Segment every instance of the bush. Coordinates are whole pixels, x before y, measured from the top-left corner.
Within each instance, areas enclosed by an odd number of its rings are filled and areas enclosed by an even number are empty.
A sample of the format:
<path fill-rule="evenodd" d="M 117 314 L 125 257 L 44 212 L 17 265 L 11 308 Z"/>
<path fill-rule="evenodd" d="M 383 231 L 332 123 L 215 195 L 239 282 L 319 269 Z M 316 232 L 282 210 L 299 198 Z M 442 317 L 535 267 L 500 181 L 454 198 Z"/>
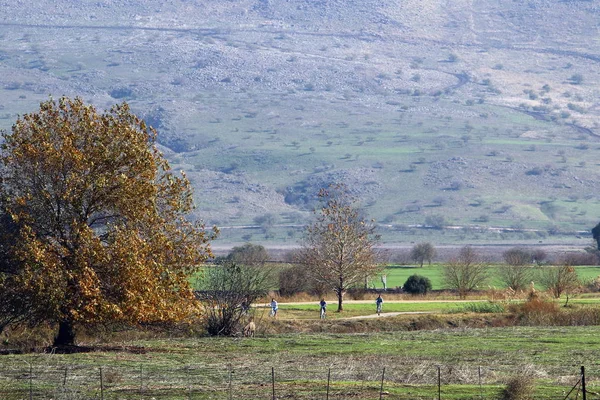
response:
<path fill-rule="evenodd" d="M 530 300 L 524 303 L 520 304 L 511 305 L 511 310 L 517 314 L 517 318 L 520 325 L 535 326 L 539 326 L 546 325 L 550 326 L 555 325 L 559 311 L 559 307 L 556 303 L 542 299 L 537 296 L 530 296 Z"/>
<path fill-rule="evenodd" d="M 569 253 L 565 254 L 561 257 L 559 261 L 561 264 L 576 265 L 580 266 L 582 265 L 589 266 L 593 266 L 598 265 L 598 257 L 596 253 L 585 252 L 587 253 Z"/>
<path fill-rule="evenodd" d="M 320 297 L 324 296 L 327 292 L 327 287 L 322 283 L 318 282 L 314 279 L 311 276 L 304 265 L 295 265 L 279 272 L 279 294 L 282 296 L 291 296 L 300 293 L 306 293 L 312 295 L 316 295 Z"/>
<path fill-rule="evenodd" d="M 302 292 L 309 292 L 310 288 L 309 279 L 309 275 L 304 266 L 300 265 L 296 265 L 288 269 L 282 270 L 279 274 L 279 293 L 283 296 L 288 296 Z"/>
<path fill-rule="evenodd" d="M 404 291 L 413 295 L 421 294 L 423 295 L 432 289 L 432 287 L 430 279 L 426 277 L 414 274 L 407 279 L 403 286 Z"/>
<path fill-rule="evenodd" d="M 519 375 L 513 377 L 508 381 L 506 386 L 503 390 L 500 397 L 501 400 L 525 400 L 532 399 L 534 388 L 534 380 L 531 376 L 523 375 Z"/>
<path fill-rule="evenodd" d="M 498 303 L 494 302 L 480 302 L 476 303 L 469 303 L 464 305 L 458 312 L 473 313 L 501 313 L 505 312 L 505 308 L 503 304 Z"/>

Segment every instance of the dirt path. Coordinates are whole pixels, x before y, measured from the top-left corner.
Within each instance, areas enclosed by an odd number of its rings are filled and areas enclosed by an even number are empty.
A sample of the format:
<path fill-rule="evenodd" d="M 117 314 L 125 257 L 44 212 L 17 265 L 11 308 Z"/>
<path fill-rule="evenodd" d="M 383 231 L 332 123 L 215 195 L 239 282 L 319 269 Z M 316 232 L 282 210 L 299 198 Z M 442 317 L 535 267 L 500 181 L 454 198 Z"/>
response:
<path fill-rule="evenodd" d="M 394 312 L 382 313 L 379 315 L 375 314 L 369 315 L 354 316 L 354 317 L 339 318 L 339 320 L 349 320 L 364 319 L 368 319 L 388 317 L 392 317 L 400 315 L 426 314 L 431 314 L 434 312 L 430 311 L 415 311 L 411 312 Z"/>
<path fill-rule="evenodd" d="M 483 299 L 460 300 L 455 300 L 390 300 L 385 302 L 384 304 L 395 303 L 407 303 L 411 304 L 418 303 L 463 303 L 484 302 L 489 300 Z M 315 305 L 317 308 L 320 302 L 316 301 L 309 301 L 307 302 L 279 302 L 278 305 Z M 344 300 L 343 304 L 375 304 L 375 299 L 370 300 Z M 337 306 L 337 301 L 328 301 L 328 306 Z M 265 304 L 265 306 L 269 306 L 269 304 Z M 260 307 L 264 305 L 256 305 Z"/>
<path fill-rule="evenodd" d="M 382 312 L 380 315 L 374 314 L 361 315 L 349 317 L 335 318 L 335 320 L 352 320 L 369 319 L 391 317 L 402 315 L 414 315 L 433 314 L 433 311 L 406 311 L 404 312 Z M 463 303 L 484 302 L 489 300 L 482 300 L 474 299 L 472 300 L 409 300 L 389 301 L 386 303 L 429 303 L 433 302 L 444 303 Z M 318 309 L 318 302 L 314 301 L 308 302 L 279 302 L 278 305 L 315 305 L 315 310 Z M 375 304 L 374 300 L 350 300 L 348 301 L 344 301 L 344 304 Z M 270 304 L 261 304 L 254 306 L 257 308 L 270 308 Z M 338 302 L 330 302 L 329 305 L 335 306 Z M 318 320 L 318 318 L 310 318 L 302 320 Z"/>

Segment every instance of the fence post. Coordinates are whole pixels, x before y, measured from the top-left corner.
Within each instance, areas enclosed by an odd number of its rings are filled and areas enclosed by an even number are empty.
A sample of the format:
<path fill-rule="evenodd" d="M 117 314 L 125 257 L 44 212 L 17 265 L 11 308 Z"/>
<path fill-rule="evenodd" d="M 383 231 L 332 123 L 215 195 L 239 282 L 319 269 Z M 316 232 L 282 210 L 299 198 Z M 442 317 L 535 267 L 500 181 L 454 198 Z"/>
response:
<path fill-rule="evenodd" d="M 63 387 L 67 386 L 66 385 L 67 376 L 68 372 L 68 366 L 65 366 L 63 382 Z"/>
<path fill-rule="evenodd" d="M 229 365 L 229 400 L 232 400 L 232 374 L 233 372 L 232 365 Z"/>
<path fill-rule="evenodd" d="M 186 369 L 186 375 L 188 383 L 188 400 L 190 400 L 192 399 L 192 395 L 191 370 L 191 366 L 188 366 Z"/>
<path fill-rule="evenodd" d="M 99 368 L 100 374 L 100 386 L 101 396 L 101 400 L 104 400 L 103 382 L 103 372 L 102 367 Z"/>
<path fill-rule="evenodd" d="M 482 388 L 481 371 L 481 366 L 478 366 L 478 382 L 480 390 L 480 398 L 483 398 Z"/>
<path fill-rule="evenodd" d="M 327 383 L 326 396 L 326 400 L 329 400 L 330 381 L 330 374 L 331 370 L 329 367 L 328 372 Z"/>
<path fill-rule="evenodd" d="M 581 380 L 582 386 L 583 400 L 585 400 L 587 399 L 586 392 L 585 371 L 585 367 L 583 366 L 581 366 Z"/>
<path fill-rule="evenodd" d="M 441 400 L 441 367 L 439 366 L 437 366 L 438 378 L 438 400 Z"/>
<path fill-rule="evenodd" d="M 143 365 L 140 365 L 140 399 L 143 399 Z"/>
<path fill-rule="evenodd" d="M 276 400 L 275 393 L 275 382 L 274 367 L 272 367 L 272 400 Z"/>
<path fill-rule="evenodd" d="M 29 396 L 30 400 L 33 400 L 33 387 L 32 389 L 33 383 L 32 384 L 33 378 L 33 371 L 31 363 L 29 366 L 30 367 L 29 370 Z"/>
<path fill-rule="evenodd" d="M 381 383 L 380 388 L 380 394 L 379 399 L 382 400 L 383 393 L 383 389 L 385 373 L 385 368 L 384 366 L 382 373 Z"/>

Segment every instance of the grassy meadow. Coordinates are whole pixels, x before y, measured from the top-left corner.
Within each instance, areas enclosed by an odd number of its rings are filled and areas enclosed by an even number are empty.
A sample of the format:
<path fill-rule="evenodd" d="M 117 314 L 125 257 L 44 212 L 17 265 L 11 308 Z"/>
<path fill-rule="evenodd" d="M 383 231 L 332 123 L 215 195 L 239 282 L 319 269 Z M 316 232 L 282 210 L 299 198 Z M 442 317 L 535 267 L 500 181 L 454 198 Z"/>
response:
<path fill-rule="evenodd" d="M 415 274 L 427 277 L 431 280 L 433 290 L 440 290 L 445 289 L 443 281 L 443 264 L 424 264 L 422 268 L 415 266 L 387 266 L 382 273 L 386 275 L 387 283 L 387 287 L 391 289 L 402 286 L 411 275 Z M 594 279 L 600 276 L 600 266 L 576 266 L 575 269 L 579 278 L 584 282 Z M 501 290 L 504 286 L 497 274 L 497 270 L 504 267 L 501 265 L 492 265 L 490 268 L 490 277 L 488 285 Z M 378 289 L 383 289 L 383 285 L 381 281 L 381 275 L 371 280 L 369 284 Z M 545 289 L 539 283 L 535 283 L 536 288 Z M 486 287 L 481 289 L 488 289 L 487 285 Z"/>
<path fill-rule="evenodd" d="M 600 356 L 600 336 L 596 327 L 513 327 L 488 329 L 457 329 L 349 334 L 336 333 L 259 335 L 255 338 L 133 338 L 126 333 L 107 344 L 115 348 L 103 350 L 101 345 L 94 353 L 9 355 L 3 356 L 0 366 L 0 394 L 7 399 L 21 398 L 29 393 L 28 369 L 34 370 L 34 393 L 39 397 L 55 383 L 57 398 L 100 394 L 99 369 L 103 367 L 105 398 L 232 399 L 268 398 L 272 394 L 272 372 L 274 372 L 276 397 L 303 399 L 322 398 L 325 393 L 328 371 L 331 378 L 330 398 L 347 398 L 368 399 L 378 395 L 384 367 L 384 390 L 388 399 L 430 399 L 437 395 L 437 375 L 439 366 L 442 385 L 440 389 L 445 399 L 468 399 L 497 397 L 508 378 L 524 372 L 535 379 L 537 398 L 564 398 L 564 393 L 576 384 L 581 364 L 586 366 L 588 389 L 593 393 L 600 389 L 600 369 L 597 361 Z"/>

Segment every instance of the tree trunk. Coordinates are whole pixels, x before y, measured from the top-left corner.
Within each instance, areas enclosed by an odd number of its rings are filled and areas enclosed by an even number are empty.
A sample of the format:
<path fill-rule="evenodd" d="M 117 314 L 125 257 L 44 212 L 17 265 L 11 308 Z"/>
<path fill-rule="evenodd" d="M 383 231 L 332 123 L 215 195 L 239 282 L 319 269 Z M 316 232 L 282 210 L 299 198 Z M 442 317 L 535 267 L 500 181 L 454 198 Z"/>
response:
<path fill-rule="evenodd" d="M 59 330 L 57 335 L 54 340 L 54 346 L 70 346 L 75 345 L 75 333 L 74 329 L 73 322 L 69 320 L 64 320 L 59 322 Z"/>
<path fill-rule="evenodd" d="M 339 312 L 343 311 L 343 296 L 344 292 L 343 291 L 339 291 L 338 293 L 337 291 L 338 301 L 338 308 L 337 312 Z"/>

